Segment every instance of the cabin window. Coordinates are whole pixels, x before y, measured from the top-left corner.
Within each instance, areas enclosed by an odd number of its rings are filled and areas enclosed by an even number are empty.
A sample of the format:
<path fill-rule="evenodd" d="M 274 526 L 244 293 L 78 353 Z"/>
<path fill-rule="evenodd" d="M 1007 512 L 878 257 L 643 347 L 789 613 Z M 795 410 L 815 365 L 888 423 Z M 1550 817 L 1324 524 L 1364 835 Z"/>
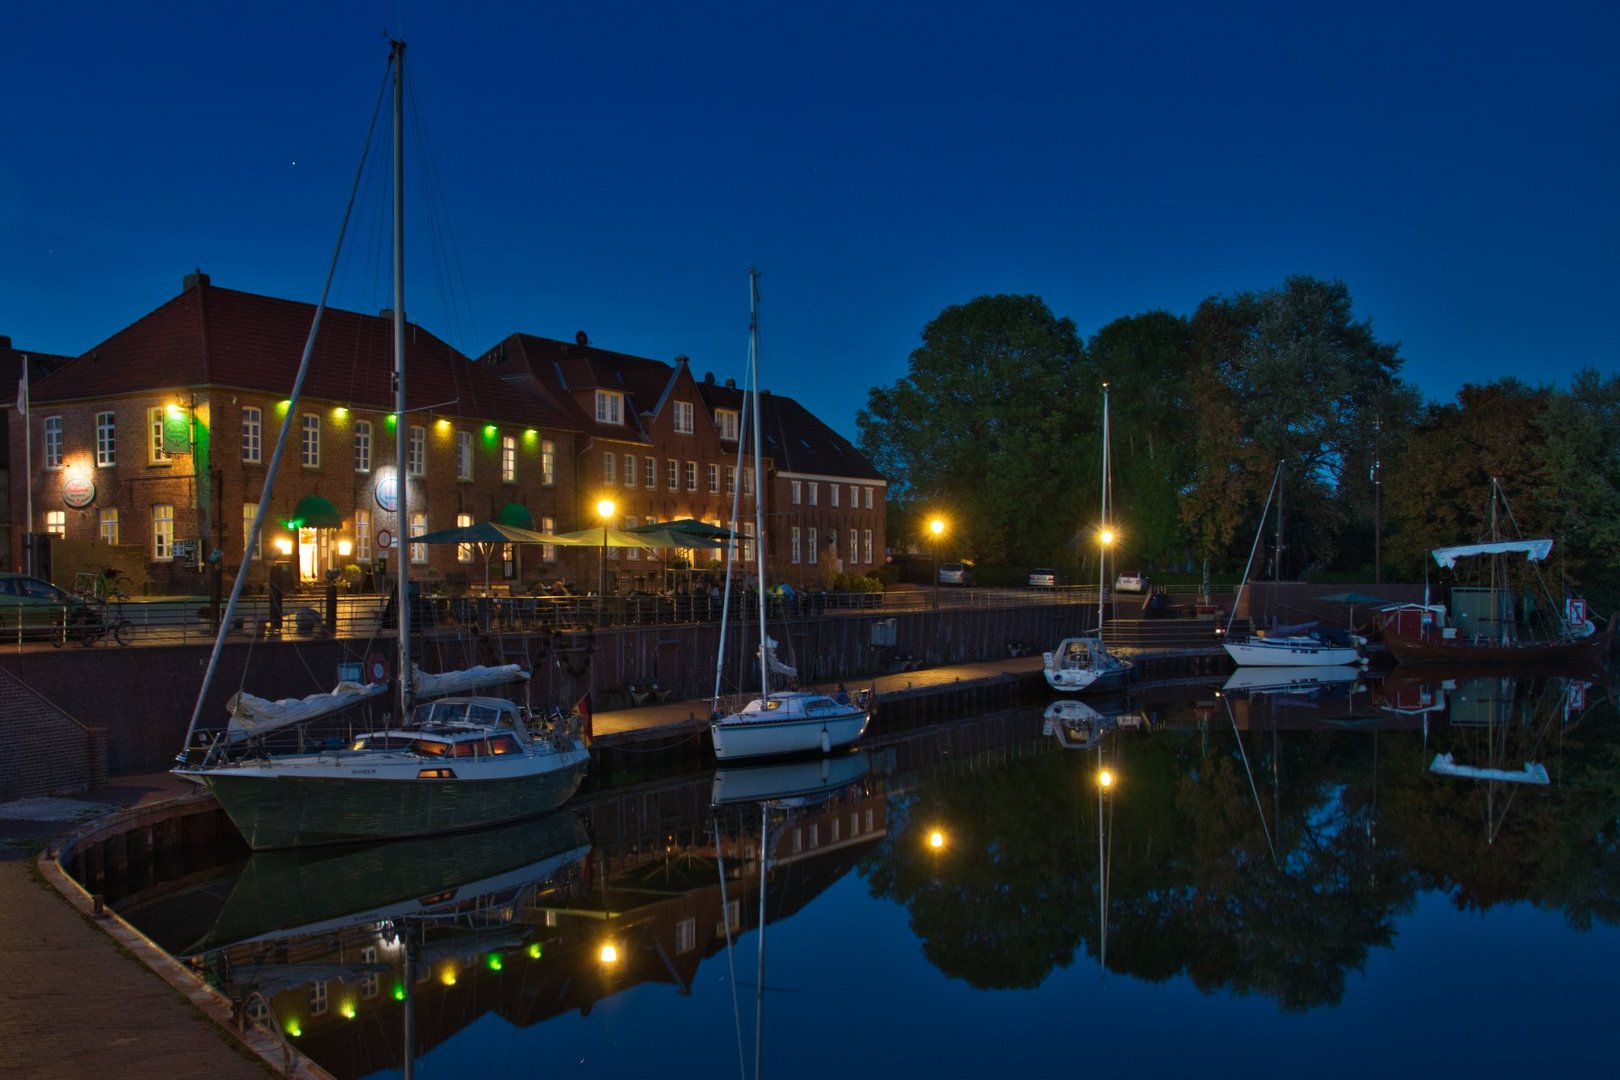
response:
<path fill-rule="evenodd" d="M 440 741 L 424 739 L 418 739 L 413 743 L 412 748 L 415 752 L 427 756 L 439 757 L 446 756 L 449 749 L 449 744 Z"/>

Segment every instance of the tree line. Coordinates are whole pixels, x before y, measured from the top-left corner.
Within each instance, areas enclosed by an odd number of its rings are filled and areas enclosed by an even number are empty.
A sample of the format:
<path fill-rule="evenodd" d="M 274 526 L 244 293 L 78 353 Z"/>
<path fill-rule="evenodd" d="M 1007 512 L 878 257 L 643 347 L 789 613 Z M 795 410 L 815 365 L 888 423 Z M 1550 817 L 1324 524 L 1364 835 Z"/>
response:
<path fill-rule="evenodd" d="M 1620 535 L 1620 378 L 1581 371 L 1566 391 L 1510 379 L 1461 386 L 1453 402 L 1429 403 L 1403 378 L 1399 344 L 1378 340 L 1370 321 L 1356 319 L 1346 284 L 1299 275 L 1272 289 L 1206 298 L 1189 317 L 1159 310 L 1117 319 L 1084 341 L 1072 320 L 1056 316 L 1037 295 L 991 295 L 947 308 L 926 326 L 903 379 L 872 390 L 857 418 L 861 447 L 889 479 L 891 547 L 926 549 L 925 524 L 934 513 L 950 519 L 952 552 L 992 564 L 1095 566 L 1102 480 L 1102 387 L 1109 386 L 1113 502 L 1119 564 L 1161 568 L 1208 563 L 1217 574 L 1242 573 L 1279 463 L 1285 463 L 1286 518 L 1281 577 L 1423 580 L 1429 549 L 1489 538 L 1491 480 L 1498 479 L 1514 514 L 1496 526 L 1507 535 L 1550 536 L 1556 540 L 1553 571 L 1607 612 L 1620 600 L 1620 567 L 1612 556 Z"/>

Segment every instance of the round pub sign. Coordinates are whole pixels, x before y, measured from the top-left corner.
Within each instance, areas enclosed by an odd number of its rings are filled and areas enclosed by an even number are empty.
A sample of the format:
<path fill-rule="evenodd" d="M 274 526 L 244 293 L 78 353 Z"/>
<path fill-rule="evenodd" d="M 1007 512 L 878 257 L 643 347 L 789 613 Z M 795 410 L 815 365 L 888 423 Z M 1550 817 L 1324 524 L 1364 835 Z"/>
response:
<path fill-rule="evenodd" d="M 96 489 L 92 480 L 84 476 L 70 476 L 64 479 L 62 486 L 62 497 L 65 504 L 75 509 L 86 507 L 94 501 L 96 494 Z"/>

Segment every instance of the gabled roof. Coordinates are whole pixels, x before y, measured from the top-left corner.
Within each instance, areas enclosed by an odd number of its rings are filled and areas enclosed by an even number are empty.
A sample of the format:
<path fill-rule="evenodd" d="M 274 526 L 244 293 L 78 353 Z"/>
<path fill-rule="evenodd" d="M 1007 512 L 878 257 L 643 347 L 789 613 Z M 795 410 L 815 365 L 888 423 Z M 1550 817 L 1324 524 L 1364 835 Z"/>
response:
<path fill-rule="evenodd" d="M 764 454 L 772 460 L 777 471 L 878 481 L 884 479 L 865 454 L 791 398 L 765 391 L 761 395 L 761 430 Z M 724 408 L 743 413 L 744 391 L 733 387 L 704 382 L 697 385 L 711 412 Z M 751 419 L 744 423 L 751 429 Z"/>
<path fill-rule="evenodd" d="M 574 417 L 574 426 L 597 438 L 650 443 L 641 417 L 654 413 L 676 370 L 662 362 L 601 349 L 581 341 L 571 343 L 519 333 L 511 335 L 483 356 L 480 361 L 512 384 L 548 398 Z M 573 394 L 598 389 L 616 390 L 626 395 L 625 425 L 600 424 Z"/>
<path fill-rule="evenodd" d="M 35 402 L 62 402 L 173 389 L 219 387 L 286 396 L 290 393 L 315 309 L 314 305 L 216 287 L 202 281 L 34 385 Z M 407 408 L 432 409 L 437 414 L 552 428 L 576 428 L 563 411 L 539 407 L 527 397 L 512 394 L 505 383 L 420 326 L 409 324 L 406 333 Z M 323 315 L 302 394 L 356 408 L 392 411 L 393 324 L 390 318 L 328 308 Z"/>
<path fill-rule="evenodd" d="M 31 386 L 52 371 L 69 361 L 70 357 L 44 353 L 34 350 L 21 350 L 14 348 L 10 336 L 0 335 L 0 406 L 14 401 L 22 371 L 23 357 L 27 356 L 29 377 Z"/>

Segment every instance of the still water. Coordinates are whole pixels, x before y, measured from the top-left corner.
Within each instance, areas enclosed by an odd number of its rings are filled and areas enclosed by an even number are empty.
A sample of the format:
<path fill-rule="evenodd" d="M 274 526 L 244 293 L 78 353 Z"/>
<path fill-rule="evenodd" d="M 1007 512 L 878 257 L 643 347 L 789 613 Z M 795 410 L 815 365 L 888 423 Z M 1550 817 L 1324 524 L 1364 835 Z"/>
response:
<path fill-rule="evenodd" d="M 1620 942 L 1620 730 L 1607 687 L 1565 677 L 1372 677 L 1344 672 L 1289 686 L 1166 685 L 1087 705 L 1037 705 L 869 738 L 862 752 L 826 762 L 683 773 L 609 783 L 548 818 L 490 832 L 364 848 L 220 857 L 121 900 L 122 913 L 338 1077 L 443 1076 L 751 1077 L 982 1076 L 999 1072 L 1358 1076 L 1387 1071 L 1498 1076 L 1607 1069 Z"/>

